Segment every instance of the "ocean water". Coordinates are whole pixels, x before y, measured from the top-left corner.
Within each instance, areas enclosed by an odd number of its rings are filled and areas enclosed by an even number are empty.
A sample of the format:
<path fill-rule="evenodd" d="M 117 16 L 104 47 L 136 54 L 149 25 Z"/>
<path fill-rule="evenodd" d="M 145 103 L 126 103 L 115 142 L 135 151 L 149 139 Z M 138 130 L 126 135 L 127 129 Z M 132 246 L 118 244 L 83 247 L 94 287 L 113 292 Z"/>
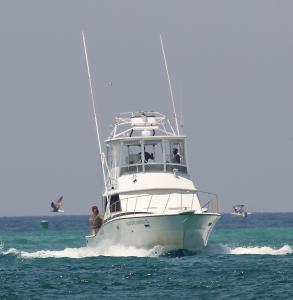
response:
<path fill-rule="evenodd" d="M 85 247 L 84 237 L 89 231 L 87 220 L 89 216 L 63 216 L 45 217 L 49 222 L 49 229 L 42 229 L 39 223 L 43 217 L 33 217 L 0 218 L 0 299 L 72 299 L 127 299 L 131 298 L 158 299 L 293 299 L 293 213 L 255 213 L 245 219 L 224 214 L 211 236 L 208 247 L 199 253 L 173 252 L 158 246 L 148 250 L 122 246 L 102 244 L 94 251 Z"/>

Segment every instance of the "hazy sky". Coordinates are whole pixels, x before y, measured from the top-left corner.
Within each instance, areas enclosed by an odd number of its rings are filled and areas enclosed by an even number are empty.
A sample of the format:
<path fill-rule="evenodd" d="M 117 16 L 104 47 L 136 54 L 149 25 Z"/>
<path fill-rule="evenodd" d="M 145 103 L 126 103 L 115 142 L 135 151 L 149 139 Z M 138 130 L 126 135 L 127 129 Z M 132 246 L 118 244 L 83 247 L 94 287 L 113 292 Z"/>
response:
<path fill-rule="evenodd" d="M 1 146 L 0 189 L 0 216 L 48 214 L 50 201 L 60 195 L 64 195 L 64 208 L 69 215 L 89 213 L 89 207 L 100 199 L 102 181 L 97 158 L 95 129 L 92 115 L 81 35 L 83 29 L 86 33 L 90 60 L 102 130 L 102 137 L 106 138 L 115 115 L 122 111 L 156 110 L 171 116 L 168 87 L 160 46 L 159 33 L 163 33 L 172 80 L 177 98 L 181 89 L 183 104 L 184 132 L 188 137 L 192 177 L 200 190 L 208 190 L 219 194 L 221 211 L 230 211 L 233 204 L 244 203 L 250 211 L 293 211 L 292 179 L 293 175 L 293 100 L 293 21 L 292 17 L 293 1 L 243 1 L 181 1 L 118 1 L 104 0 L 14 1 L 1 1 L 0 20 L 0 136 Z"/>

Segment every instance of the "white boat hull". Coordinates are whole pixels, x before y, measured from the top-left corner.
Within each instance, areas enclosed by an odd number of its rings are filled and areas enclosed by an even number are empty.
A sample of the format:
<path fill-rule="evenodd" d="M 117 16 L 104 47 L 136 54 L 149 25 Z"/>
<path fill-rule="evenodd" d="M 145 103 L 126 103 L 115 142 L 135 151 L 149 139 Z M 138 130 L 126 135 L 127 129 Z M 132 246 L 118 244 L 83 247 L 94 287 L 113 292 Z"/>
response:
<path fill-rule="evenodd" d="M 150 249 L 158 245 L 169 247 L 174 250 L 181 249 L 192 251 L 196 251 L 206 246 L 208 241 L 209 236 L 214 226 L 220 217 L 220 215 L 215 213 L 209 213 L 195 214 L 192 212 L 185 212 L 187 213 L 168 215 L 130 215 L 117 217 L 104 224 L 96 236 L 86 236 L 87 247 L 96 247 L 104 240 L 110 241 L 111 243 L 140 248 Z"/>
<path fill-rule="evenodd" d="M 244 218 L 248 216 L 249 213 L 245 212 L 239 213 L 232 212 L 231 215 L 242 217 Z"/>

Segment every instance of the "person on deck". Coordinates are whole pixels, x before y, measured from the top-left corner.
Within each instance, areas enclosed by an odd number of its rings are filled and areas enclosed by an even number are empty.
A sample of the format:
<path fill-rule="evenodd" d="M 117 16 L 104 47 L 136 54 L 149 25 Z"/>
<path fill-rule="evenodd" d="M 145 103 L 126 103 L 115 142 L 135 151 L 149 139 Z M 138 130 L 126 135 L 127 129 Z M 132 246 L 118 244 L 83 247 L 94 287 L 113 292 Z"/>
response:
<path fill-rule="evenodd" d="M 92 206 L 92 215 L 90 219 L 89 217 L 89 223 L 91 224 L 92 228 L 92 234 L 95 235 L 96 235 L 101 226 L 102 226 L 103 220 L 99 214 L 99 211 L 97 206 Z"/>
<path fill-rule="evenodd" d="M 154 156 L 153 153 L 146 152 L 144 149 L 144 162 L 147 163 L 148 163 L 149 159 L 154 160 Z M 140 158 L 140 162 L 142 162 L 142 158 L 141 153 L 140 151 L 138 154 Z"/>
<path fill-rule="evenodd" d="M 145 159 L 145 163 L 149 163 L 148 162 L 149 159 L 154 160 L 154 156 L 153 153 L 150 153 L 145 151 L 145 156 L 144 154 Z"/>
<path fill-rule="evenodd" d="M 181 156 L 179 155 L 178 150 L 179 149 L 175 148 L 173 150 L 173 158 L 172 162 L 175 163 L 180 164 L 181 160 Z"/>

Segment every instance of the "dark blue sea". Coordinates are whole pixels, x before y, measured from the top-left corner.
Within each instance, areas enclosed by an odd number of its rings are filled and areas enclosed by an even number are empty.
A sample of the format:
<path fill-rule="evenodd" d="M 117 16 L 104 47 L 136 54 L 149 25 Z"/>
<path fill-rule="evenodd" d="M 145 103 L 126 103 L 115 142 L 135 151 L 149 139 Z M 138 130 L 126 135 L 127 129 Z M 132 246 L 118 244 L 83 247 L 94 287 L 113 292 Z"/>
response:
<path fill-rule="evenodd" d="M 293 213 L 257 213 L 249 215 L 247 219 L 224 214 L 211 236 L 208 247 L 204 251 L 194 254 L 181 251 L 172 252 L 159 246 L 149 250 L 130 247 L 101 245 L 95 250 L 85 248 L 84 236 L 89 233 L 87 216 L 21 217 L 0 217 L 0 299 L 116 299 L 142 298 L 148 299 L 293 299 Z M 44 218 L 49 221 L 49 229 L 41 229 L 40 222 Z"/>

